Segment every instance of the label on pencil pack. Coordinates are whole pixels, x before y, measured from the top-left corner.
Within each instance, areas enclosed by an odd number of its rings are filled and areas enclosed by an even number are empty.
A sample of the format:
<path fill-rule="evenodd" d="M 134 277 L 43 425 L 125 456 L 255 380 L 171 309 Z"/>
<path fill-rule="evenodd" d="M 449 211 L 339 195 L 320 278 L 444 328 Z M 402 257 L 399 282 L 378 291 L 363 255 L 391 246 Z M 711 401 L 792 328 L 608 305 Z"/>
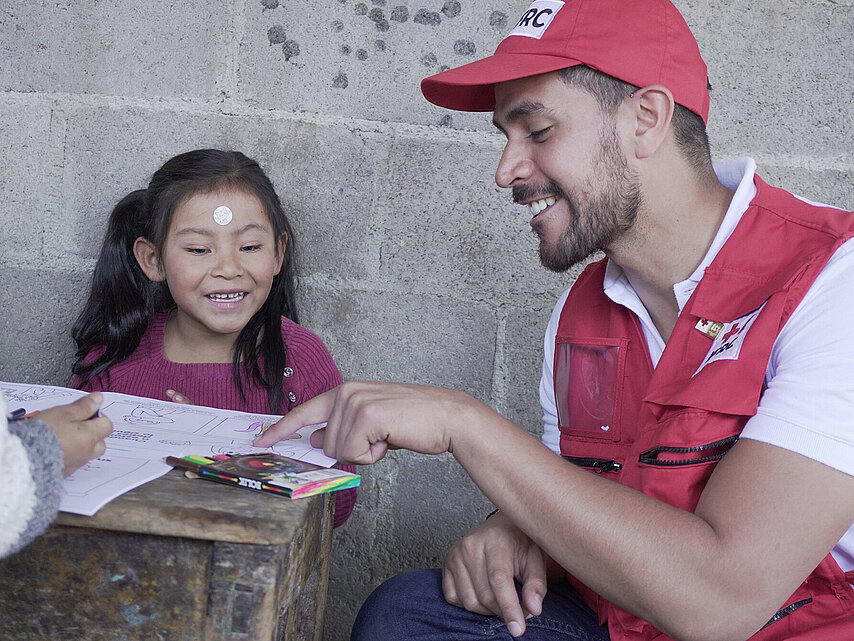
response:
<path fill-rule="evenodd" d="M 201 478 L 296 498 L 309 496 L 359 486 L 361 476 L 336 469 L 326 468 L 271 453 L 237 455 L 205 464 L 200 457 L 187 456 L 176 460 L 169 460 L 172 464 L 192 469 L 200 474 Z"/>

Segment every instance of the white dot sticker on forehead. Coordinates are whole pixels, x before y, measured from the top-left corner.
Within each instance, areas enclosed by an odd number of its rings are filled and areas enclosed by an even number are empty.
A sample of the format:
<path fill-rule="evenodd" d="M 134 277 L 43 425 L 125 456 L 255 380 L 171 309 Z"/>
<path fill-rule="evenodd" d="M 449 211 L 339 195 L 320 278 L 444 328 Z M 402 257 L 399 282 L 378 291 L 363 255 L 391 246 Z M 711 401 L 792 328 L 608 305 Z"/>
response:
<path fill-rule="evenodd" d="M 233 216 L 232 211 L 229 207 L 225 206 L 219 206 L 214 210 L 213 214 L 213 218 L 216 223 L 220 225 L 228 225 L 232 220 Z"/>

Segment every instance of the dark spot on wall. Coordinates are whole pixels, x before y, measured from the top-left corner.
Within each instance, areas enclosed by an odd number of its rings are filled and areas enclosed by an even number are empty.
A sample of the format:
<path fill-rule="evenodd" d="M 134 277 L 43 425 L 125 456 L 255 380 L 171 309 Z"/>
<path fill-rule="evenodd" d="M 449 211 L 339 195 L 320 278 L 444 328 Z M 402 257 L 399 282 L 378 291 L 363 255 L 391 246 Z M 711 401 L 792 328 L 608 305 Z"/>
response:
<path fill-rule="evenodd" d="M 435 54 L 431 53 L 428 53 L 423 55 L 421 59 L 421 63 L 425 66 L 429 68 L 435 67 L 438 63 L 438 60 Z"/>
<path fill-rule="evenodd" d="M 402 23 L 406 22 L 409 18 L 409 9 L 404 6 L 397 6 L 392 9 L 390 19 L 396 22 Z"/>
<path fill-rule="evenodd" d="M 332 26 L 333 31 L 340 33 L 344 28 L 344 24 L 341 20 L 336 20 L 331 23 L 331 28 Z"/>
<path fill-rule="evenodd" d="M 390 26 L 388 22 L 385 17 L 384 11 L 375 8 L 371 10 L 368 16 L 371 21 L 375 23 L 376 28 L 380 31 L 384 32 L 389 30 Z"/>
<path fill-rule="evenodd" d="M 444 126 L 449 127 L 453 125 L 453 120 L 451 116 L 450 115 L 446 115 L 438 122 L 439 126 Z"/>
<path fill-rule="evenodd" d="M 368 6 L 363 3 L 357 3 L 354 8 L 355 13 L 358 15 L 366 15 L 368 12 Z"/>
<path fill-rule="evenodd" d="M 350 55 L 351 51 L 351 47 L 350 46 L 345 44 L 340 47 L 340 51 L 343 55 L 347 56 Z"/>
<path fill-rule="evenodd" d="M 361 61 L 365 61 L 368 57 L 368 54 L 366 50 L 362 49 L 358 49 L 356 52 L 356 58 Z"/>
<path fill-rule="evenodd" d="M 438 12 L 432 12 L 425 9 L 420 9 L 415 13 L 414 22 L 424 25 L 437 26 L 441 23 L 441 18 Z"/>
<path fill-rule="evenodd" d="M 439 69 L 440 74 L 442 72 L 447 71 L 451 68 L 447 65 L 441 65 Z"/>
<path fill-rule="evenodd" d="M 374 5 L 383 7 L 386 6 L 386 0 L 372 0 L 372 1 Z"/>
<path fill-rule="evenodd" d="M 276 9 L 279 5 L 279 0 L 261 0 L 262 5 L 265 10 L 272 9 Z"/>
<path fill-rule="evenodd" d="M 288 61 L 293 57 L 297 57 L 300 53 L 300 47 L 298 43 L 294 40 L 288 40 L 282 44 L 282 48 L 286 61 Z"/>
<path fill-rule="evenodd" d="M 446 0 L 443 7 L 441 11 L 444 15 L 450 18 L 456 17 L 460 14 L 461 10 L 461 5 L 459 1 L 455 0 Z"/>
<path fill-rule="evenodd" d="M 348 79 L 346 75 L 343 71 L 339 71 L 339 73 L 333 78 L 332 85 L 334 88 L 343 89 L 347 88 L 348 84 Z"/>
<path fill-rule="evenodd" d="M 499 11 L 495 11 L 490 15 L 489 22 L 490 26 L 497 29 L 502 30 L 506 29 L 508 16 L 504 13 Z"/>
<path fill-rule="evenodd" d="M 466 40 L 457 40 L 454 44 L 454 52 L 459 55 L 468 56 L 473 56 L 476 52 L 476 47 L 474 43 L 470 41 Z"/>
<path fill-rule="evenodd" d="M 387 46 L 385 41 L 381 40 L 376 40 L 374 44 L 375 44 L 376 49 L 379 51 L 385 51 Z"/>
<path fill-rule="evenodd" d="M 270 45 L 276 45 L 284 43 L 286 39 L 286 35 L 284 26 L 280 25 L 275 25 L 269 29 L 267 34 Z"/>

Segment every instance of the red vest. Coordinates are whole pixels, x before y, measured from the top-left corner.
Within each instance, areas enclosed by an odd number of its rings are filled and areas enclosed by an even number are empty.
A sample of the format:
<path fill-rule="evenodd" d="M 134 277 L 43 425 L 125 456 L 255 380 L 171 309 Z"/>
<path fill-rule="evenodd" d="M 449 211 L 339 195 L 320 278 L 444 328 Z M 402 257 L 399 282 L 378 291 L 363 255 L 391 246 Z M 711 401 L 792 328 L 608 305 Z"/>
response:
<path fill-rule="evenodd" d="M 561 454 L 598 473 L 682 509 L 693 511 L 716 463 L 736 441 L 748 418 L 755 414 L 762 393 L 767 365 L 777 334 L 836 249 L 854 234 L 854 216 L 838 210 L 807 205 L 784 191 L 767 185 L 756 177 L 758 193 L 727 242 L 710 265 L 680 315 L 657 366 L 653 369 L 643 332 L 637 317 L 623 306 L 614 303 L 602 292 L 606 260 L 588 266 L 575 282 L 561 313 L 555 346 L 554 379 L 560 429 Z M 854 591 L 834 559 L 829 554 L 752 641 L 822 641 L 854 638 Z M 608 622 L 612 641 L 669 638 L 646 622 L 606 601 L 570 577 L 602 623 Z"/>

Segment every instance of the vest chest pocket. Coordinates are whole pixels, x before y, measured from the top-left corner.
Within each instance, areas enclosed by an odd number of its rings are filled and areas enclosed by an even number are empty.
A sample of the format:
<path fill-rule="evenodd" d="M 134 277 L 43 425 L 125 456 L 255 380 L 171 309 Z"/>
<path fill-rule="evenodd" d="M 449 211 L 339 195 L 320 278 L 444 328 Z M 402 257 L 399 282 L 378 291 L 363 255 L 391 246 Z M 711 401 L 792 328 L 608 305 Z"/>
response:
<path fill-rule="evenodd" d="M 620 416 L 621 389 L 625 366 L 626 339 L 593 339 L 579 340 L 558 336 L 555 345 L 554 376 L 555 396 L 561 433 L 575 439 L 589 440 L 603 442 L 619 442 L 621 433 Z"/>

